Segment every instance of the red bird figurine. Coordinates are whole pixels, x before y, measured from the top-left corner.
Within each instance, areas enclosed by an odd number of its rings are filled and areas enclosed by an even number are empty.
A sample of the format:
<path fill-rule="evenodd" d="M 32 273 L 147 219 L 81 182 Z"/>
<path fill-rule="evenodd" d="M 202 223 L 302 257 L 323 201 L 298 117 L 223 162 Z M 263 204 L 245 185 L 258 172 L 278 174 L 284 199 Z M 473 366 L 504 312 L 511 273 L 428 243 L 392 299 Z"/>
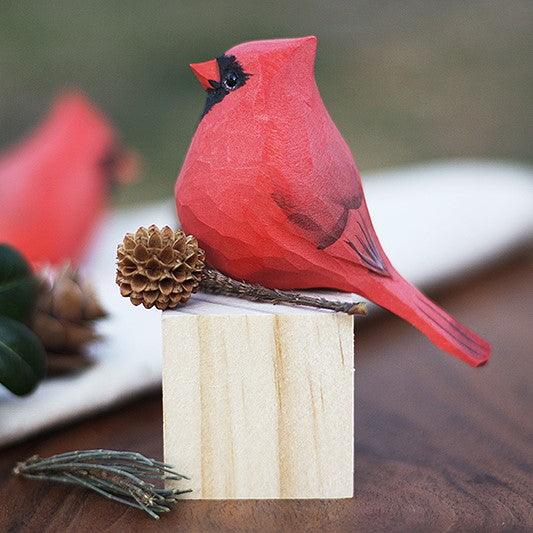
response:
<path fill-rule="evenodd" d="M 26 139 L 0 156 L 0 193 L 1 205 L 0 228 L 0 241 L 14 246 L 34 264 L 58 264 L 67 261 L 78 262 L 104 210 L 108 190 L 113 180 L 130 181 L 136 172 L 136 160 L 135 155 L 122 149 L 118 143 L 117 136 L 107 119 L 80 93 L 70 93 L 59 97 L 45 121 Z"/>
<path fill-rule="evenodd" d="M 439 347 L 473 366 L 483 365 L 489 359 L 490 345 L 441 309 L 398 274 L 383 251 L 370 219 L 358 170 L 348 147 L 325 108 L 314 78 L 316 37 L 257 41 L 237 45 L 216 59 L 190 66 L 207 93 L 207 102 L 176 184 L 177 211 L 184 230 L 195 235 L 204 249 L 209 264 L 236 278 L 282 289 L 327 288 L 360 294 L 411 323 Z"/>

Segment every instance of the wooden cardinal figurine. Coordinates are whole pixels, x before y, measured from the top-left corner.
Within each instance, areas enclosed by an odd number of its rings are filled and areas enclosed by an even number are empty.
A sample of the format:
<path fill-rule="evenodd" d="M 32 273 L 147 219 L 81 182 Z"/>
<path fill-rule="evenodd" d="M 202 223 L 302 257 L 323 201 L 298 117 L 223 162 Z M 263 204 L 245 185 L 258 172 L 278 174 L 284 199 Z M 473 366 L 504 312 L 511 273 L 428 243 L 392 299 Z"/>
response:
<path fill-rule="evenodd" d="M 315 36 L 301 38 L 259 41 L 239 44 L 214 60 L 190 65 L 207 94 L 206 105 L 176 184 L 177 211 L 184 230 L 195 235 L 204 249 L 208 263 L 233 277 L 281 289 L 328 288 L 360 294 L 411 323 L 439 347 L 474 367 L 487 362 L 491 350 L 488 343 L 449 315 L 398 274 L 383 251 L 370 219 L 359 174 L 349 148 L 327 112 L 314 79 Z"/>
<path fill-rule="evenodd" d="M 67 261 L 77 263 L 103 212 L 109 187 L 114 180 L 126 182 L 132 179 L 136 171 L 135 155 L 122 149 L 118 142 L 117 136 L 107 119 L 80 93 L 70 93 L 59 97 L 44 122 L 27 138 L 0 156 L 0 242 L 11 244 L 27 257 L 33 264 L 59 264 Z"/>

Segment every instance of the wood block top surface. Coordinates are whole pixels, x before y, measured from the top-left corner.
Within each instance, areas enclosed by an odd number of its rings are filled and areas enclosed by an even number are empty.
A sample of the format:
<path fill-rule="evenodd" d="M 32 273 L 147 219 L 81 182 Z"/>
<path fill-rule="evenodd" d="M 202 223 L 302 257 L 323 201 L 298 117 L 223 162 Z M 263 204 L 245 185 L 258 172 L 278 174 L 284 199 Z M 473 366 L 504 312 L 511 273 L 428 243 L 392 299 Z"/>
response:
<path fill-rule="evenodd" d="M 302 306 L 293 306 L 282 304 L 268 304 L 255 302 L 240 298 L 208 294 L 199 292 L 193 295 L 187 305 L 175 310 L 168 310 L 163 313 L 163 318 L 186 314 L 201 315 L 246 314 L 264 314 L 295 315 L 325 313 L 333 313 L 329 310 L 324 310 Z M 348 302 L 366 301 L 365 299 L 354 294 L 330 291 L 305 291 L 305 294 L 310 295 L 321 296 L 333 300 Z"/>

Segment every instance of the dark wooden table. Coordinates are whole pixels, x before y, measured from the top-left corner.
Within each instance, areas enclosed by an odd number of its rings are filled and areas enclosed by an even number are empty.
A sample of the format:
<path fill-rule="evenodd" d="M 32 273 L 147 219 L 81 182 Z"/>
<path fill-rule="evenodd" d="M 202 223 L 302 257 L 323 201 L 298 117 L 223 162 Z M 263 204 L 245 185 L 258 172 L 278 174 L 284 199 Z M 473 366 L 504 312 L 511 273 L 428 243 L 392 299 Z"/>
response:
<path fill-rule="evenodd" d="M 137 450 L 154 457 L 162 457 L 161 396 L 149 395 L 115 411 L 44 435 L 0 452 L 0 531 L 139 531 L 152 530 L 209 531 L 432 531 L 455 530 L 482 531 L 533 530 L 533 505 L 531 497 L 531 469 L 533 428 L 531 380 L 533 373 L 533 270 L 525 256 L 435 296 L 447 309 L 493 341 L 494 353 L 490 365 L 476 371 L 438 352 L 413 329 L 392 316 L 362 324 L 356 331 L 356 442 L 355 497 L 349 500 L 325 501 L 183 501 L 157 523 L 136 510 L 126 508 L 79 489 L 14 478 L 9 472 L 17 461 L 36 453 L 44 456 L 68 450 L 100 447 Z"/>

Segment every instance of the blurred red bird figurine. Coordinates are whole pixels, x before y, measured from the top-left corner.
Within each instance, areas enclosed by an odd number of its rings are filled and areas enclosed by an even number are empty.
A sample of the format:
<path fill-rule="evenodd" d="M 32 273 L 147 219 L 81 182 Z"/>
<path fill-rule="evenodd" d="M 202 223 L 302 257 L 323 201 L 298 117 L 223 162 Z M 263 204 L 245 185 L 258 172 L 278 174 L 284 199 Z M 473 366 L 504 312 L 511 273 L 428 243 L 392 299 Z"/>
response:
<path fill-rule="evenodd" d="M 175 193 L 178 213 L 184 230 L 195 235 L 204 249 L 209 264 L 236 278 L 282 289 L 327 288 L 360 294 L 411 323 L 439 347 L 473 366 L 479 366 L 487 362 L 490 352 L 489 344 L 446 313 L 398 274 L 383 251 L 370 219 L 358 170 L 348 147 L 325 108 L 314 78 L 316 37 L 258 41 L 237 45 L 216 59 L 190 65 L 207 94 L 206 105 L 177 181 Z"/>
<path fill-rule="evenodd" d="M 109 188 L 113 180 L 127 182 L 135 177 L 137 164 L 136 156 L 120 147 L 116 134 L 107 119 L 81 93 L 69 93 L 58 98 L 49 114 L 33 133 L 17 145 L 0 155 L 0 241 L 14 246 L 34 264 L 58 264 L 68 261 L 75 263 L 79 260 L 103 213 Z"/>

